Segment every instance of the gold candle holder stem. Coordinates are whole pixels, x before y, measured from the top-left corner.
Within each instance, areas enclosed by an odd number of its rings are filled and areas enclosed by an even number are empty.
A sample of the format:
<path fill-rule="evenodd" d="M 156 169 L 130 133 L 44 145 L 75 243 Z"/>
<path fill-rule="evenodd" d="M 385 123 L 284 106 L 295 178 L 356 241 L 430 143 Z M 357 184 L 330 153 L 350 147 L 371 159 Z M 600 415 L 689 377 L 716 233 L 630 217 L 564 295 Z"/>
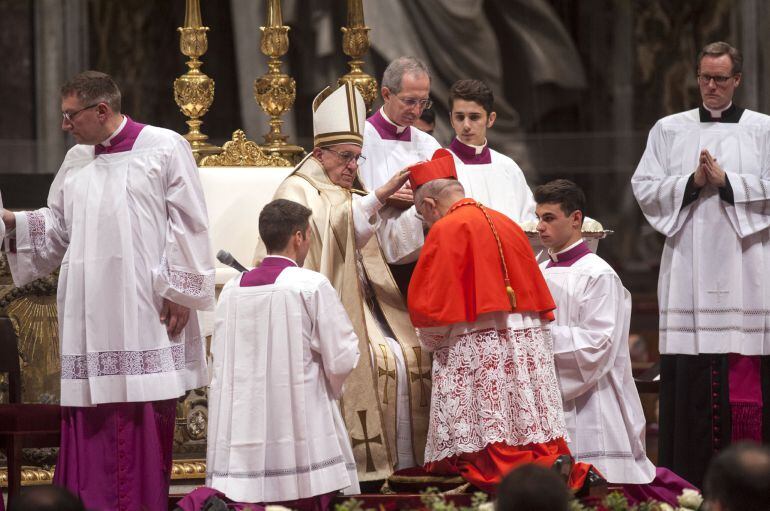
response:
<path fill-rule="evenodd" d="M 268 57 L 268 72 L 254 81 L 254 96 L 256 101 L 269 117 L 269 132 L 264 136 L 265 144 L 261 148 L 267 153 L 281 156 L 295 163 L 303 153 L 305 149 L 287 142 L 288 136 L 283 134 L 281 116 L 291 110 L 296 98 L 296 81 L 286 74 L 281 72 L 281 57 L 287 53 L 289 45 L 288 32 L 290 27 L 283 25 L 280 4 L 280 0 L 267 0 L 267 26 L 260 27 L 262 34 L 260 49 L 263 54 Z"/>
<path fill-rule="evenodd" d="M 368 111 L 371 111 L 372 106 L 378 94 L 378 85 L 375 79 L 363 71 L 363 56 L 368 52 L 370 44 L 368 34 L 370 28 L 365 25 L 362 0 L 347 0 L 347 20 L 348 26 L 340 28 L 343 33 L 343 52 L 352 59 L 348 62 L 351 71 L 339 79 L 338 83 L 349 82 L 361 92 Z"/>
<path fill-rule="evenodd" d="M 207 50 L 207 32 L 209 28 L 202 25 L 202 21 L 199 0 L 186 0 L 185 26 L 177 28 L 180 34 L 180 52 L 188 57 L 187 65 L 188 71 L 174 81 L 174 98 L 181 112 L 189 119 L 185 121 L 190 130 L 184 136 L 190 143 L 195 159 L 199 162 L 204 156 L 219 153 L 222 149 L 207 142 L 208 138 L 200 129 L 203 123 L 201 119 L 208 111 L 213 102 L 215 85 L 213 80 L 199 70 L 202 65 L 200 58 Z"/>

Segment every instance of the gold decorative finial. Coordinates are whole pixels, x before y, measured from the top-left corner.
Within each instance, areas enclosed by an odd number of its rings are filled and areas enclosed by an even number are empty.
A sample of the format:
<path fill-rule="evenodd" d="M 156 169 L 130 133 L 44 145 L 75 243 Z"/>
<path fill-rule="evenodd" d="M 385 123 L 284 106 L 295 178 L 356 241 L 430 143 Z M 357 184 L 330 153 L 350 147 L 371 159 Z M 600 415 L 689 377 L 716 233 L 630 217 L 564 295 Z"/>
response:
<path fill-rule="evenodd" d="M 339 79 L 339 83 L 349 82 L 357 88 L 362 95 L 368 110 L 370 111 L 378 92 L 378 85 L 376 80 L 362 70 L 363 56 L 368 52 L 370 44 L 368 34 L 370 28 L 365 25 L 362 0 L 348 0 L 347 26 L 341 28 L 343 35 L 343 52 L 351 58 L 348 64 L 351 71 Z"/>
<path fill-rule="evenodd" d="M 225 143 L 220 154 L 207 156 L 201 160 L 199 167 L 231 167 L 236 166 L 259 167 L 289 167 L 293 166 L 292 162 L 276 154 L 266 155 L 264 151 L 254 142 L 247 139 L 245 133 L 239 129 L 234 132 L 232 136 L 232 140 Z"/>
<path fill-rule="evenodd" d="M 199 130 L 203 122 L 201 119 L 207 112 L 213 102 L 214 96 L 214 81 L 198 69 L 203 65 L 199 58 L 207 51 L 207 32 L 209 28 L 202 25 L 202 21 L 199 0 L 186 0 L 186 6 L 184 27 L 179 27 L 181 53 L 190 58 L 186 63 L 188 71 L 174 81 L 174 98 L 182 113 L 189 118 L 186 122 L 189 127 L 189 132 L 184 136 L 190 143 L 196 161 L 207 155 L 219 153 L 222 149 L 207 142 L 208 137 Z"/>
<path fill-rule="evenodd" d="M 304 148 L 287 143 L 288 136 L 283 134 L 281 129 L 283 122 L 280 117 L 292 108 L 296 97 L 296 85 L 295 80 L 280 70 L 281 62 L 280 58 L 288 52 L 289 42 L 288 35 L 289 27 L 283 24 L 281 12 L 280 0 L 267 0 L 267 26 L 261 27 L 262 35 L 260 48 L 262 53 L 269 57 L 267 73 L 254 81 L 254 96 L 256 101 L 260 106 L 270 117 L 270 131 L 264 136 L 265 142 L 262 148 L 266 153 L 281 156 L 295 163 L 304 153 Z"/>

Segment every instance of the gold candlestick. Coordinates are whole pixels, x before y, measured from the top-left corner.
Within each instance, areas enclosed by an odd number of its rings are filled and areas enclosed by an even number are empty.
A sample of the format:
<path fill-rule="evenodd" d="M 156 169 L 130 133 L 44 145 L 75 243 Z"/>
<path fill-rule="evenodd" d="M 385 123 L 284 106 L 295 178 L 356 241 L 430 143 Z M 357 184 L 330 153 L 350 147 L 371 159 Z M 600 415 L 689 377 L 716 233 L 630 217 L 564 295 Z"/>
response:
<path fill-rule="evenodd" d="M 189 132 L 183 137 L 190 142 L 196 162 L 200 161 L 203 156 L 220 153 L 222 149 L 207 142 L 208 136 L 199 130 L 203 122 L 201 119 L 207 112 L 213 102 L 215 85 L 213 80 L 199 70 L 202 64 L 200 57 L 207 52 L 207 32 L 209 28 L 202 25 L 200 6 L 199 0 L 186 0 L 186 9 L 184 26 L 178 28 L 180 35 L 180 47 L 181 53 L 190 58 L 186 63 L 188 71 L 174 81 L 174 98 L 182 113 L 189 118 L 186 123 L 189 127 Z"/>
<path fill-rule="evenodd" d="M 343 35 L 343 52 L 351 58 L 349 62 L 350 72 L 339 78 L 339 83 L 349 82 L 357 88 L 362 95 L 368 111 L 371 111 L 372 105 L 377 96 L 378 86 L 376 79 L 366 73 L 361 69 L 364 62 L 362 58 L 368 51 L 370 45 L 368 35 L 370 28 L 365 25 L 362 0 L 348 0 L 347 4 L 348 8 L 347 19 L 348 26 L 341 28 Z"/>
<path fill-rule="evenodd" d="M 270 131 L 264 136 L 265 144 L 261 146 L 264 151 L 271 154 L 281 156 L 293 162 L 297 161 L 304 152 L 304 148 L 287 143 L 288 136 L 282 133 L 282 123 L 281 116 L 292 108 L 296 97 L 296 85 L 295 80 L 280 70 L 281 64 L 280 58 L 288 51 L 289 42 L 288 35 L 289 27 L 283 25 L 281 11 L 280 0 L 267 0 L 267 26 L 260 27 L 262 34 L 260 49 L 263 54 L 269 57 L 267 73 L 254 81 L 254 96 L 256 101 L 260 106 L 270 117 Z"/>

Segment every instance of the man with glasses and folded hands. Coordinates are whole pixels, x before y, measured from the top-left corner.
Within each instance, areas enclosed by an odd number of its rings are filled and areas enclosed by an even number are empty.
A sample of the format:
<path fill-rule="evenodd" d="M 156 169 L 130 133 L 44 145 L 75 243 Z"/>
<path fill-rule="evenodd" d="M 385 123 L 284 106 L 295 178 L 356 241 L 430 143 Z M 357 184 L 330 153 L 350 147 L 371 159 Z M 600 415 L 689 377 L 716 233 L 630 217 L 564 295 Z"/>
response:
<path fill-rule="evenodd" d="M 770 407 L 764 402 L 770 395 L 770 284 L 768 280 L 770 247 L 770 117 L 734 105 L 733 96 L 741 82 L 742 58 L 740 52 L 725 42 L 707 44 L 697 58 L 697 78 L 703 104 L 696 109 L 661 118 L 651 130 L 645 151 L 632 179 L 633 191 L 650 225 L 666 236 L 659 276 L 658 293 L 660 316 L 661 387 L 660 406 L 660 462 L 697 486 L 702 485 L 704 470 L 714 453 L 740 439 L 770 442 Z"/>
<path fill-rule="evenodd" d="M 428 354 L 422 352 L 403 299 L 387 266 L 375 233 L 382 222 L 380 215 L 386 199 L 402 188 L 410 173 L 401 169 L 368 194 L 361 191 L 357 176 L 360 167 L 370 156 L 362 152 L 365 106 L 361 94 L 349 83 L 334 89 L 326 88 L 313 101 L 314 149 L 279 186 L 273 198 L 296 201 L 312 210 L 310 221 L 312 239 L 304 267 L 324 274 L 339 294 L 360 343 L 361 361 L 348 379 L 342 407 L 358 468 L 359 480 L 366 481 L 385 478 L 391 474 L 395 464 L 413 465 L 421 462 L 427 431 L 430 390 Z M 396 432 L 408 440 L 408 450 L 397 451 Z"/>

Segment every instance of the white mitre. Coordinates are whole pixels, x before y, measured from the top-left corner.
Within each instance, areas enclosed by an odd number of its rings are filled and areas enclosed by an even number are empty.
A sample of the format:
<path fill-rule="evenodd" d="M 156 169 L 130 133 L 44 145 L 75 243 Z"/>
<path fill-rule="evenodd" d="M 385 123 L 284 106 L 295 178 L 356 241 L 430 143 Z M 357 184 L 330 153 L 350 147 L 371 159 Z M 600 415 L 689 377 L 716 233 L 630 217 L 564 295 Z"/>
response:
<path fill-rule="evenodd" d="M 324 147 L 339 144 L 355 144 L 361 146 L 363 142 L 363 137 L 366 109 L 362 94 L 351 84 L 346 82 L 335 89 L 328 87 L 316 96 L 312 104 L 313 112 L 314 147 Z"/>

